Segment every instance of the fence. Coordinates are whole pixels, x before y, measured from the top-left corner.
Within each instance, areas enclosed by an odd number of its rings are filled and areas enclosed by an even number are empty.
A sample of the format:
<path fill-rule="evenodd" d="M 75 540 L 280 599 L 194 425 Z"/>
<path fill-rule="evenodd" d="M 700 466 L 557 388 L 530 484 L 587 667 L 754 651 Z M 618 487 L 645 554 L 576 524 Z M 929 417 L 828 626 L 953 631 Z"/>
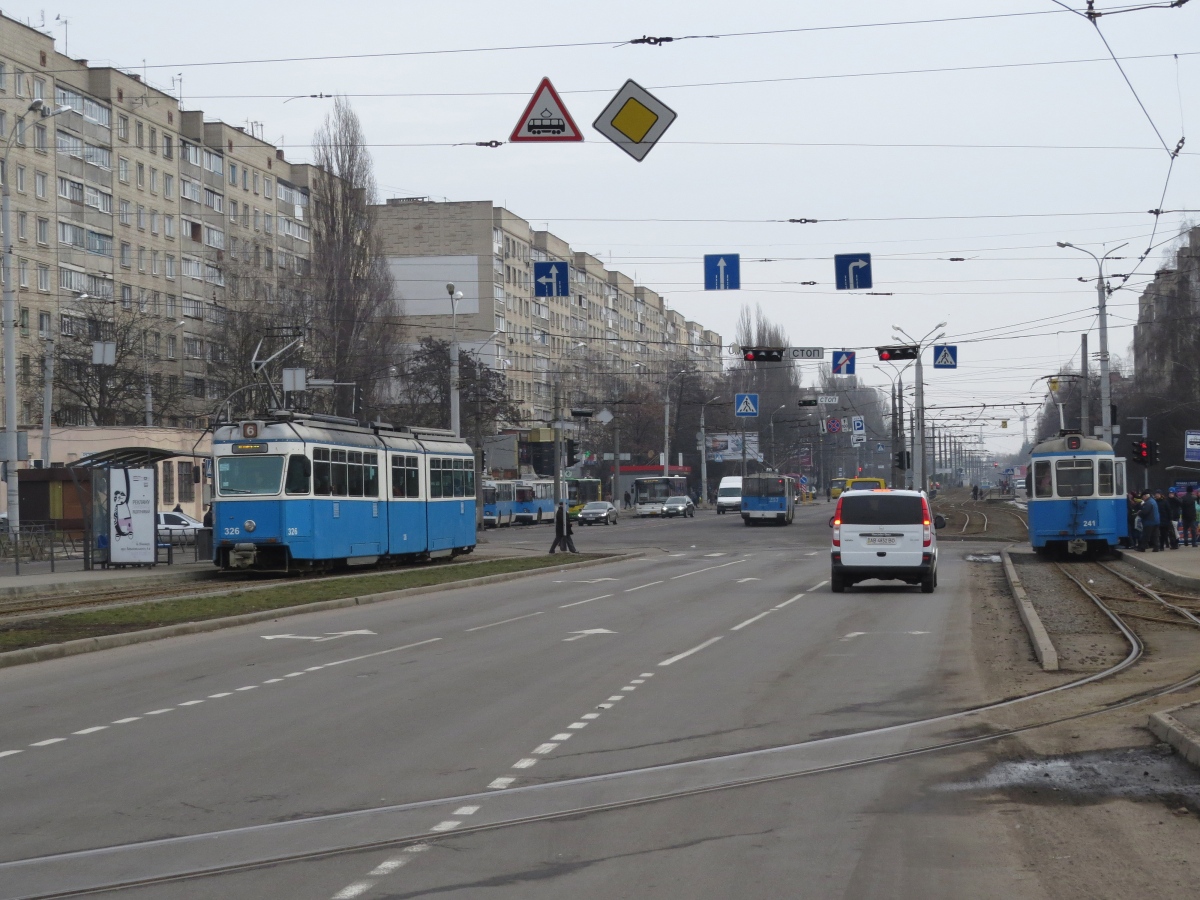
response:
<path fill-rule="evenodd" d="M 90 570 L 96 566 L 89 548 L 93 545 L 87 531 L 60 529 L 46 523 L 22 523 L 19 532 L 0 531 L 0 574 L 27 575 L 49 572 Z M 212 528 L 190 529 L 160 529 L 157 535 L 155 565 L 169 565 L 210 561 L 212 557 Z"/>

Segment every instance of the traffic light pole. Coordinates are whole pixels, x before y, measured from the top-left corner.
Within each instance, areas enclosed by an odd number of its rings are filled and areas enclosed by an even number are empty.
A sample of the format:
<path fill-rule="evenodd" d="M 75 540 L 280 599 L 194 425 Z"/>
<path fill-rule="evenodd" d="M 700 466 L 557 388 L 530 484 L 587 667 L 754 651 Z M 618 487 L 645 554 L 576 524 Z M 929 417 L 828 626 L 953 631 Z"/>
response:
<path fill-rule="evenodd" d="M 916 379 L 914 421 L 914 456 L 913 460 L 914 472 L 914 489 L 921 491 L 926 490 L 925 467 L 925 441 L 924 418 L 923 372 L 921 352 L 919 349 L 915 364 Z"/>

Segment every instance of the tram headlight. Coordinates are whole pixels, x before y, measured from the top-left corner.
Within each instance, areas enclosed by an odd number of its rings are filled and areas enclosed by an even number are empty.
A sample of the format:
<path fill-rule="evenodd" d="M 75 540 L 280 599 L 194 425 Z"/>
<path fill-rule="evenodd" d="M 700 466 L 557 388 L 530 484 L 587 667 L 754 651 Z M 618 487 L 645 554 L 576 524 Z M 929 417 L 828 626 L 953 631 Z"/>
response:
<path fill-rule="evenodd" d="M 244 530 L 248 533 L 253 533 L 256 528 L 256 522 L 251 519 L 247 519 L 244 523 Z"/>

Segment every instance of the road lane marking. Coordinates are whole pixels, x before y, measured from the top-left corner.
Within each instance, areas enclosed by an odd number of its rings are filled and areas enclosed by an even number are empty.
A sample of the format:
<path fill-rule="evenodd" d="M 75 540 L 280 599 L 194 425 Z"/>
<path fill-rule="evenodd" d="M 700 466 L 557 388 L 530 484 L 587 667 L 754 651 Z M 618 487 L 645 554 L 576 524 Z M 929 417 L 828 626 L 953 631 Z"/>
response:
<path fill-rule="evenodd" d="M 454 811 L 453 815 L 458 816 L 467 816 L 472 815 L 480 809 L 480 806 L 464 806 Z"/>
<path fill-rule="evenodd" d="M 255 689 L 259 686 L 257 685 L 248 685 L 250 686 L 245 686 L 237 688 L 235 692 L 242 692 Z"/>
<path fill-rule="evenodd" d="M 754 577 L 748 577 L 737 580 L 736 584 L 741 584 L 753 581 L 757 581 L 761 579 Z"/>
<path fill-rule="evenodd" d="M 645 683 L 645 679 L 634 679 L 629 682 L 632 684 L 640 685 Z"/>
<path fill-rule="evenodd" d="M 583 714 L 580 718 L 584 720 L 594 720 L 600 717 L 600 713 L 586 713 L 588 714 Z"/>
<path fill-rule="evenodd" d="M 806 593 L 800 593 L 777 605 L 774 609 L 781 609 L 785 607 L 795 601 L 804 597 Z"/>
<path fill-rule="evenodd" d="M 300 671 L 286 674 L 283 678 L 290 678 L 302 676 L 306 672 Z"/>
<path fill-rule="evenodd" d="M 815 591 L 825 585 L 829 583 L 828 580 L 820 582 L 809 589 L 810 592 Z"/>
<path fill-rule="evenodd" d="M 409 862 L 409 858 L 403 857 L 387 860 L 368 873 L 368 876 L 382 876 L 390 874 Z"/>
<path fill-rule="evenodd" d="M 128 717 L 116 720 L 110 724 L 125 724 L 140 720 L 142 718 L 139 716 L 134 716 L 132 717 Z"/>
<path fill-rule="evenodd" d="M 655 673 L 651 672 L 647 673 L 641 673 L 639 677 L 644 678 L 649 678 L 653 677 Z"/>
<path fill-rule="evenodd" d="M 38 742 L 32 743 L 28 746 L 35 747 L 42 747 L 65 741 L 65 738 L 52 738 L 54 739 L 49 739 Z"/>
<path fill-rule="evenodd" d="M 775 610 L 768 610 L 740 623 L 729 630 L 733 631 L 737 631 L 763 618 Z"/>
<path fill-rule="evenodd" d="M 728 554 L 724 552 L 714 552 L 712 553 L 707 553 L 703 555 L 706 557 L 720 557 Z"/>
<path fill-rule="evenodd" d="M 515 763 L 512 767 L 521 769 L 528 768 L 536 764 L 537 760 L 533 758 L 522 758 Z"/>
<path fill-rule="evenodd" d="M 552 736 L 551 740 L 560 742 L 568 739 L 572 737 L 572 735 L 568 733 L 560 733 Z"/>
<path fill-rule="evenodd" d="M 620 689 L 626 692 L 631 692 L 637 690 L 636 686 L 625 686 Z"/>
<path fill-rule="evenodd" d="M 741 559 L 722 564 L 703 568 L 671 577 L 671 580 L 679 579 L 704 572 L 742 563 L 747 560 Z"/>
<path fill-rule="evenodd" d="M 429 829 L 432 832 L 444 832 L 452 830 L 462 824 L 461 821 L 453 820 L 445 820 L 435 825 Z"/>
<path fill-rule="evenodd" d="M 804 555 L 808 556 L 815 556 L 820 551 L 812 551 L 814 552 L 809 552 Z"/>
<path fill-rule="evenodd" d="M 588 723 L 586 722 L 574 722 L 567 726 L 570 729 L 575 730 L 579 730 L 587 727 Z"/>
<path fill-rule="evenodd" d="M 265 684 L 269 684 L 278 683 L 284 680 L 281 678 L 273 678 L 267 680 L 262 683 Z"/>
<path fill-rule="evenodd" d="M 722 639 L 722 636 L 717 636 L 706 641 L 689 650 L 685 651 L 659 663 L 658 666 L 668 666 L 683 659 L 708 647 Z"/>
<path fill-rule="evenodd" d="M 866 634 L 865 632 L 852 632 L 847 634 L 839 640 L 842 642 L 846 642 L 856 637 Z"/>
<path fill-rule="evenodd" d="M 375 882 L 369 881 L 359 881 L 351 884 L 346 887 L 333 896 L 333 900 L 352 900 L 364 894 L 374 886 Z"/>
<path fill-rule="evenodd" d="M 543 755 L 550 753 L 559 745 L 555 742 L 548 742 L 540 745 L 532 751 L 534 754 Z"/>
<path fill-rule="evenodd" d="M 632 592 L 640 590 L 644 588 L 664 583 L 660 580 L 645 584 L 635 587 L 627 589 L 623 592 Z"/>
<path fill-rule="evenodd" d="M 232 695 L 232 692 L 223 692 L 211 695 L 207 695 L 209 699 L 217 699 L 226 697 Z"/>
<path fill-rule="evenodd" d="M 623 695 L 614 695 L 607 698 L 607 702 L 615 702 L 623 699 Z"/>
<path fill-rule="evenodd" d="M 96 726 L 83 729 L 72 733 L 75 735 L 84 735 L 94 733 L 100 731 L 105 730 L 110 726 L 104 725 L 106 726 Z"/>
<path fill-rule="evenodd" d="M 536 612 L 480 626 L 477 626 L 473 628 L 465 629 L 465 632 L 472 632 L 486 629 L 492 627 L 517 621 L 543 614 L 544 610 Z"/>
<path fill-rule="evenodd" d="M 354 657 L 327 663 L 325 667 L 329 667 L 362 660 L 392 653 L 440 641 L 443 638 L 433 638 L 422 641 L 370 653 Z"/>
<path fill-rule="evenodd" d="M 490 789 L 504 789 L 510 786 L 517 779 L 510 777 L 501 777 L 494 780 L 486 786 Z"/>
<path fill-rule="evenodd" d="M 178 704 L 181 707 L 185 707 L 197 705 L 207 702 L 204 700 L 191 700 L 189 701 L 185 701 Z"/>
<path fill-rule="evenodd" d="M 175 708 L 164 708 L 150 711 L 143 714 L 147 716 L 159 715 L 171 712 Z"/>
<path fill-rule="evenodd" d="M 612 597 L 612 594 L 601 595 L 601 596 L 580 601 L 570 603 L 559 606 L 560 609 L 584 604 Z"/>
<path fill-rule="evenodd" d="M 6 751 L 0 751 L 0 758 L 15 755 L 23 752 L 23 750 L 10 750 Z"/>

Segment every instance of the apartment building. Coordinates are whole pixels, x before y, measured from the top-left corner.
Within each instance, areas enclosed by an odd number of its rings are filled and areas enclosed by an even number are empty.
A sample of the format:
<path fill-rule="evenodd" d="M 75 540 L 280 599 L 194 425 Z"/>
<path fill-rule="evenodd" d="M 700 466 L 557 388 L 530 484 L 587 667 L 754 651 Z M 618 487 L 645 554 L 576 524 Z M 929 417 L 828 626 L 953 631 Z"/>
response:
<path fill-rule="evenodd" d="M 207 119 L 201 110 L 183 110 L 175 97 L 146 83 L 137 75 L 58 54 L 52 36 L 0 16 L 0 133 L 14 137 L 3 177 L 10 181 L 18 322 L 18 418 L 21 426 L 41 425 L 41 384 L 47 337 L 63 342 L 88 332 L 92 339 L 108 339 L 114 322 L 132 323 L 134 351 L 121 364 L 137 368 L 150 379 L 153 422 L 174 427 L 195 427 L 226 396 L 228 370 L 222 327 L 231 303 L 262 311 L 263 325 L 270 323 L 269 306 L 283 290 L 302 290 L 310 259 L 308 213 L 312 167 L 287 163 L 283 152 L 243 129 Z M 54 418 L 59 425 L 94 425 L 96 411 L 56 396 Z M 145 422 L 144 404 L 126 404 L 103 424 L 125 425 Z M 28 107 L 41 99 L 50 117 Z"/>
<path fill-rule="evenodd" d="M 589 387 L 612 375 L 655 378 L 667 371 L 669 360 L 691 359 L 700 370 L 717 374 L 721 367 L 722 336 L 668 308 L 664 297 L 620 272 L 607 269 L 597 257 L 573 249 L 566 240 L 548 231 L 535 229 L 529 222 L 489 201 L 437 202 L 417 198 L 391 199 L 376 209 L 377 226 L 391 273 L 397 312 L 418 336 L 429 335 L 448 340 L 454 329 L 462 346 L 505 375 L 510 393 L 521 411 L 523 425 L 551 420 L 556 386 L 565 393 L 568 386 L 586 396 Z M 570 296 L 536 297 L 534 262 L 558 262 L 566 267 Z M 450 282 L 463 295 L 455 311 L 446 287 Z"/>

